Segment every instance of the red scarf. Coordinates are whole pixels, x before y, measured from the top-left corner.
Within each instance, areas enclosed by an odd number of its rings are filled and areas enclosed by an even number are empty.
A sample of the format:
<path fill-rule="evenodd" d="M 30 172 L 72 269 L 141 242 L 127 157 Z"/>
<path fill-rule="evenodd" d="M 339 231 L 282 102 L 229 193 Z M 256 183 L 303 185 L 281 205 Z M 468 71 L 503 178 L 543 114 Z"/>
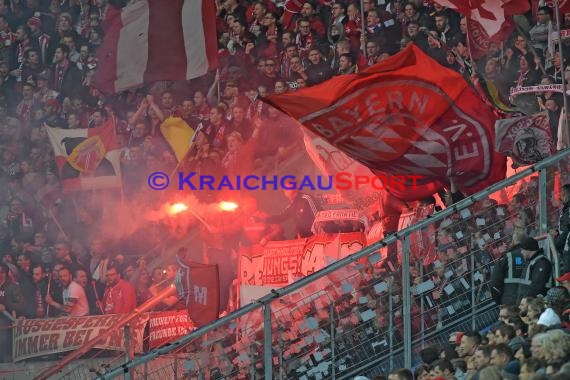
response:
<path fill-rule="evenodd" d="M 60 92 L 61 92 L 61 90 L 64 74 L 67 70 L 69 67 L 69 61 L 67 60 L 62 64 L 57 64 L 55 68 L 54 85 L 55 89 Z"/>

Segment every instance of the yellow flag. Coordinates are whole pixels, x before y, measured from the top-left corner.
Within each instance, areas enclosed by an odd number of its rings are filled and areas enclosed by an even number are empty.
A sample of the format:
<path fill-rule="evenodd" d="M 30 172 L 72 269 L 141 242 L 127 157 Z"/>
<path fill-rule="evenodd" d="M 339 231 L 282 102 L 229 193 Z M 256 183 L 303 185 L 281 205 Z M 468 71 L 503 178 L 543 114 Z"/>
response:
<path fill-rule="evenodd" d="M 190 148 L 192 139 L 194 135 L 194 129 L 189 126 L 182 118 L 176 117 L 169 117 L 160 126 L 161 133 L 172 149 L 178 161 L 182 160 Z"/>

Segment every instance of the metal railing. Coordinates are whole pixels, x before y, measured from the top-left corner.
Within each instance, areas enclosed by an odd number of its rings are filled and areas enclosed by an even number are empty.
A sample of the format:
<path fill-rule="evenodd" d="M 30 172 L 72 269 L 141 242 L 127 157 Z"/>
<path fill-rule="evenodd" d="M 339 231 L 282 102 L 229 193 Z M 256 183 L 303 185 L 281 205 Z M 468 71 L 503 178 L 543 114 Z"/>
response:
<path fill-rule="evenodd" d="M 565 150 L 452 206 L 328 266 L 286 287 L 273 290 L 270 294 L 168 345 L 151 351 L 100 375 L 99 380 L 144 373 L 144 379 L 176 378 L 224 378 L 241 379 L 306 378 L 339 379 L 385 368 L 412 367 L 420 349 L 441 339 L 441 333 L 459 325 L 464 329 L 477 329 L 492 321 L 495 310 L 488 283 L 493 264 L 510 246 L 516 227 L 528 234 L 545 234 L 550 220 L 556 219 L 555 210 L 549 202 L 558 163 L 569 156 L 570 150 Z M 526 201 L 515 205 L 502 203 L 501 198 L 508 191 L 519 193 Z M 428 249 L 436 250 L 430 263 L 424 259 Z M 393 256 L 397 252 L 401 261 L 385 259 Z M 521 214 L 528 215 L 525 222 L 518 220 Z"/>

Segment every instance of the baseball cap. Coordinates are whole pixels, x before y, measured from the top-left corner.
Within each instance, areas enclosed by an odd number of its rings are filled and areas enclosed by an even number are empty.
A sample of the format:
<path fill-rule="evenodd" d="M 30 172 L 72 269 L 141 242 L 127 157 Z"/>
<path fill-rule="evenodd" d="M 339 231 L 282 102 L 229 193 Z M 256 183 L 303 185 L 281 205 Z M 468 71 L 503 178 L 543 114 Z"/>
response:
<path fill-rule="evenodd" d="M 559 277 L 555 279 L 557 282 L 561 282 L 570 281 L 570 272 L 566 272 L 566 273 Z"/>

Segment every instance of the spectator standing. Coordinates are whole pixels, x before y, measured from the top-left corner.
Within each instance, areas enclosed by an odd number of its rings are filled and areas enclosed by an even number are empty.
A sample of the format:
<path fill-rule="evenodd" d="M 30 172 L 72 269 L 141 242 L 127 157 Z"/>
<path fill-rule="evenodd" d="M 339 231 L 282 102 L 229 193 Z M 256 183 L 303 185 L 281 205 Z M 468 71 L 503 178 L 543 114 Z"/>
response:
<path fill-rule="evenodd" d="M 284 188 L 283 192 L 290 203 L 288 207 L 279 214 L 265 218 L 265 222 L 271 224 L 278 224 L 292 218 L 295 222 L 295 234 L 301 238 L 312 236 L 312 232 L 311 229 L 317 212 L 320 211 L 320 207 L 315 199 L 311 195 L 302 193 L 297 188 L 289 189 Z"/>
<path fill-rule="evenodd" d="M 525 296 L 535 296 L 540 294 L 545 295 L 547 286 L 551 281 L 552 269 L 552 264 L 544 255 L 537 242 L 534 238 L 525 238 L 520 245 L 522 255 L 525 261 L 525 267 L 519 288 L 519 299 Z"/>
<path fill-rule="evenodd" d="M 6 316 L 9 315 L 15 316 L 25 307 L 24 302 L 25 302 L 18 285 L 10 281 L 8 277 L 9 269 L 7 265 L 2 263 L 0 266 L 0 340 L 3 344 L 0 344 L 0 362 L 6 362 L 10 361 L 11 355 L 11 344 L 5 344 L 11 341 L 11 334 L 12 330 L 10 328 L 12 321 Z"/>
<path fill-rule="evenodd" d="M 59 270 L 59 280 L 63 289 L 62 294 L 63 303 L 57 303 L 49 294 L 46 298 L 46 302 L 51 306 L 58 310 L 59 310 L 68 315 L 77 317 L 78 316 L 85 316 L 89 314 L 89 304 L 84 289 L 78 284 L 72 280 L 72 276 L 69 268 L 64 267 Z"/>
<path fill-rule="evenodd" d="M 127 281 L 121 278 L 119 270 L 115 267 L 109 267 L 106 274 L 107 286 L 103 298 L 103 306 L 105 314 L 131 313 L 136 307 L 136 295 L 135 288 Z"/>

